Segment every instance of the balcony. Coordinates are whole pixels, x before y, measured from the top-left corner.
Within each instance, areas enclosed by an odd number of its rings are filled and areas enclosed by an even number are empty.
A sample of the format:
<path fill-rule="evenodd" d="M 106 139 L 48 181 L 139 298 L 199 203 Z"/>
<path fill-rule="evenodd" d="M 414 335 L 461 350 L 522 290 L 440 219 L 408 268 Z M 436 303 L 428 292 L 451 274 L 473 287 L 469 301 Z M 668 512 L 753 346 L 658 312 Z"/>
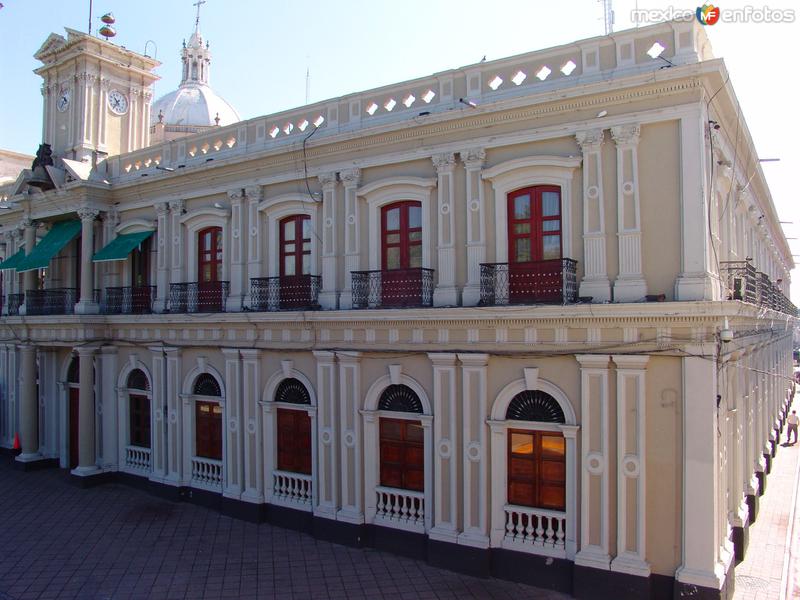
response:
<path fill-rule="evenodd" d="M 114 315 L 123 314 L 151 314 L 156 292 L 156 286 L 129 286 L 127 287 L 110 287 L 105 289 L 105 297 L 101 307 L 101 312 L 104 314 Z"/>
<path fill-rule="evenodd" d="M 229 281 L 218 281 L 216 282 L 202 282 L 174 283 L 170 284 L 169 303 L 169 313 L 207 313 L 224 312 L 229 290 Z"/>
<path fill-rule="evenodd" d="M 25 297 L 25 293 L 18 293 L 14 294 L 8 294 L 7 312 L 8 316 L 18 316 L 20 307 L 24 302 Z"/>
<path fill-rule="evenodd" d="M 313 275 L 287 276 L 256 278 L 250 278 L 251 311 L 306 310 L 314 310 L 319 308 L 318 298 L 321 287 L 321 277 Z"/>
<path fill-rule="evenodd" d="M 498 306 L 520 304 L 565 304 L 577 302 L 577 280 L 576 273 L 577 261 L 567 258 L 540 261 L 515 263 L 481 263 L 481 273 L 480 306 Z"/>
<path fill-rule="evenodd" d="M 52 288 L 41 290 L 27 290 L 25 303 L 27 316 L 48 315 L 58 315 L 73 314 L 75 305 L 79 295 L 79 290 L 76 288 Z"/>
<path fill-rule="evenodd" d="M 431 307 L 433 303 L 433 278 L 434 270 L 425 268 L 404 269 L 369 271 L 352 271 L 352 307 L 356 309 L 371 308 L 390 308 Z"/>
<path fill-rule="evenodd" d="M 720 261 L 720 267 L 721 275 L 728 288 L 727 300 L 738 300 L 791 315 L 797 317 L 797 309 L 793 304 L 769 278 L 766 274 L 756 270 L 749 260 L 743 261 Z"/>

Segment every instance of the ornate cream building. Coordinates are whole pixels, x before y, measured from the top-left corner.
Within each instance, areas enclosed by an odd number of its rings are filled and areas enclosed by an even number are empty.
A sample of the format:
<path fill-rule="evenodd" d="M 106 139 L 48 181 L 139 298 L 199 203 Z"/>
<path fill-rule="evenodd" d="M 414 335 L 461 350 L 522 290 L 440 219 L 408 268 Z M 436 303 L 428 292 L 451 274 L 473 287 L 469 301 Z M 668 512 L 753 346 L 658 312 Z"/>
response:
<path fill-rule="evenodd" d="M 43 146 L 34 166 L 2 191 L 3 316 L 0 322 L 0 441 L 6 449 L 21 441 L 20 466 L 57 465 L 87 483 L 117 478 L 248 518 L 301 528 L 323 538 L 407 553 L 437 565 L 559 589 L 581 598 L 727 598 L 732 592 L 734 566 L 744 553 L 787 407 L 795 310 L 787 298 L 792 258 L 723 62 L 715 58 L 700 25 L 673 21 L 471 66 L 297 108 L 153 143 L 150 101 L 156 61 L 76 31 L 50 36 L 38 53 L 44 98 Z M 205 48 L 191 42 L 183 54 L 188 79 Z"/>

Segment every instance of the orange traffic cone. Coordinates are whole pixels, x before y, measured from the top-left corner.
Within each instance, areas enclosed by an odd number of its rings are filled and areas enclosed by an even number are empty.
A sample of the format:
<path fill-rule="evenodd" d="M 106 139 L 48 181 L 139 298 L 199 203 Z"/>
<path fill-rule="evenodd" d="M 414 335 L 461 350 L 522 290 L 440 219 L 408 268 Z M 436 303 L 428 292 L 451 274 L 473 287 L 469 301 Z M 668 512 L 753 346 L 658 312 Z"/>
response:
<path fill-rule="evenodd" d="M 21 448 L 19 437 L 18 433 L 15 433 L 13 444 L 13 450 L 20 450 Z"/>

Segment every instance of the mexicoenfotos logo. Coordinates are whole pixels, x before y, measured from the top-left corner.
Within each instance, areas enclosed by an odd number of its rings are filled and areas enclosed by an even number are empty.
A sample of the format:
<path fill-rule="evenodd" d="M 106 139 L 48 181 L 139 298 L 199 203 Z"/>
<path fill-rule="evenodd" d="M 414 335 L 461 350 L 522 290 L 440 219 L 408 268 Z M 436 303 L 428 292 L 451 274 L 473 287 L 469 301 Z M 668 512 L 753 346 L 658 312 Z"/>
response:
<path fill-rule="evenodd" d="M 714 25 L 720 18 L 720 8 L 708 3 L 696 8 L 696 19 L 703 25 Z"/>

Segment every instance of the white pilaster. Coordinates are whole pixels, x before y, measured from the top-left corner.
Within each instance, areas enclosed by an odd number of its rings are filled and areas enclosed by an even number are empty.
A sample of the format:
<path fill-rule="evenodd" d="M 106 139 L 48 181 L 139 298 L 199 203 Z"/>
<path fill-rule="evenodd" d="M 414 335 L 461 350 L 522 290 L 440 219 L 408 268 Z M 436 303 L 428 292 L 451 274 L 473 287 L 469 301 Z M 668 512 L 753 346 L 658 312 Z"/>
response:
<path fill-rule="evenodd" d="M 466 174 L 466 249 L 467 281 L 462 293 L 462 305 L 467 306 L 476 306 L 480 300 L 480 264 L 486 261 L 486 209 L 484 195 L 484 186 L 481 175 L 486 155 L 484 148 L 472 148 L 461 153 L 461 158 L 465 166 Z"/>
<path fill-rule="evenodd" d="M 181 283 L 193 280 L 198 273 L 188 274 L 184 272 L 184 229 L 181 223 L 181 217 L 185 211 L 185 200 L 177 200 L 169 202 L 170 216 L 171 252 L 171 268 L 170 283 Z"/>
<path fill-rule="evenodd" d="M 117 471 L 120 463 L 120 458 L 118 454 L 119 447 L 117 443 L 118 429 L 118 396 L 116 392 L 117 376 L 118 372 L 117 347 L 112 345 L 103 345 L 99 354 L 100 392 L 99 397 L 101 410 L 100 415 L 102 422 L 102 450 L 100 466 L 105 471 Z"/>
<path fill-rule="evenodd" d="M 243 349 L 239 351 L 242 359 L 242 390 L 241 404 L 243 411 L 243 417 L 241 421 L 243 430 L 242 434 L 244 446 L 244 491 L 241 496 L 242 500 L 255 503 L 261 503 L 264 499 L 263 459 L 264 453 L 261 432 L 261 419 L 262 413 L 257 402 L 260 397 L 260 350 L 254 349 Z"/>
<path fill-rule="evenodd" d="M 361 169 L 354 168 L 340 172 L 340 177 L 344 185 L 345 201 L 344 246 L 344 262 L 345 268 L 343 289 L 340 298 L 340 309 L 352 309 L 352 272 L 360 269 L 360 220 L 359 201 L 357 195 L 357 189 L 360 181 Z"/>
<path fill-rule="evenodd" d="M 251 293 L 251 279 L 262 277 L 261 264 L 262 260 L 261 251 L 263 240 L 263 219 L 257 207 L 262 198 L 262 190 L 260 186 L 250 186 L 245 188 L 245 195 L 247 202 L 247 224 L 245 228 L 247 232 L 247 274 L 243 283 L 244 289 L 244 306 L 251 307 L 253 303 Z"/>
<path fill-rule="evenodd" d="M 609 355 L 575 355 L 581 367 L 581 433 L 582 458 L 581 530 L 581 549 L 576 555 L 574 564 L 606 570 L 610 569 L 610 551 L 609 547 L 610 523 L 609 432 L 610 428 L 608 400 L 609 374 Z"/>
<path fill-rule="evenodd" d="M 155 299 L 154 311 L 158 313 L 162 313 L 166 311 L 168 305 L 169 293 L 171 256 L 171 240 L 169 222 L 169 205 L 165 202 L 161 202 L 154 205 L 157 217 L 157 250 L 156 301 Z"/>
<path fill-rule="evenodd" d="M 339 406 L 336 370 L 335 353 L 327 351 L 313 351 L 317 364 L 317 423 L 318 447 L 317 504 L 314 508 L 314 515 L 334 519 L 339 505 L 339 481 L 341 468 L 337 442 L 339 426 L 338 411 Z"/>
<path fill-rule="evenodd" d="M 21 344 L 19 348 L 21 366 L 19 375 L 20 383 L 20 428 L 21 454 L 15 458 L 19 462 L 33 462 L 42 458 L 39 449 L 40 445 L 39 438 L 39 411 L 38 398 L 36 392 L 36 346 L 32 344 Z"/>
<path fill-rule="evenodd" d="M 433 425 L 433 461 L 434 465 L 433 486 L 434 518 L 433 527 L 429 533 L 429 538 L 454 543 L 458 540 L 459 520 L 460 493 L 458 477 L 460 452 L 458 399 L 456 373 L 456 354 L 444 353 L 427 353 L 433 367 L 433 414 L 438 416 Z"/>
<path fill-rule="evenodd" d="M 79 346 L 77 350 L 79 361 L 79 389 L 78 414 L 79 454 L 78 467 L 71 472 L 79 476 L 90 476 L 99 472 L 97 462 L 95 442 L 96 422 L 94 363 L 94 354 L 97 348 L 86 346 Z"/>
<path fill-rule="evenodd" d="M 431 157 L 436 170 L 438 179 L 437 225 L 437 239 L 436 244 L 438 251 L 437 278 L 438 282 L 434 290 L 433 299 L 434 306 L 454 306 L 458 305 L 459 295 L 455 283 L 455 235 L 454 204 L 455 194 L 453 176 L 455 165 L 455 157 L 453 153 L 442 153 Z"/>
<path fill-rule="evenodd" d="M 322 229 L 322 287 L 319 298 L 319 302 L 322 308 L 333 310 L 338 309 L 339 295 L 339 272 L 337 264 L 338 239 L 337 232 L 338 228 L 337 217 L 337 180 L 335 172 L 320 174 L 318 178 L 322 187 L 322 210 L 323 214 Z"/>
<path fill-rule="evenodd" d="M 611 563 L 611 570 L 646 577 L 650 575 L 650 567 L 646 559 L 646 457 L 646 398 L 645 375 L 648 356 L 613 355 L 612 359 L 616 365 L 617 449 L 617 555 Z"/>
<path fill-rule="evenodd" d="M 244 460 L 244 446 L 241 432 L 242 422 L 242 380 L 241 359 L 238 349 L 222 348 L 221 350 L 225 358 L 225 393 L 223 431 L 227 443 L 223 457 L 225 463 L 223 496 L 230 498 L 239 499 L 243 490 Z"/>
<path fill-rule="evenodd" d="M 74 307 L 75 314 L 99 314 L 99 305 L 93 301 L 94 281 L 94 265 L 92 258 L 94 251 L 94 223 L 100 211 L 87 207 L 82 207 L 77 210 L 81 223 L 81 261 L 80 284 L 80 300 Z"/>
<path fill-rule="evenodd" d="M 602 148 L 604 133 L 602 128 L 577 132 L 576 139 L 583 152 L 583 213 L 584 275 L 579 286 L 579 296 L 591 296 L 594 302 L 605 302 L 611 300 L 611 290 L 607 272 L 605 219 L 602 168 Z"/>
<path fill-rule="evenodd" d="M 235 312 L 241 310 L 242 304 L 244 298 L 246 278 L 245 265 L 245 249 L 246 227 L 244 217 L 244 205 L 245 191 L 240 188 L 226 192 L 231 203 L 230 224 L 230 289 L 226 304 L 226 312 Z"/>
<path fill-rule="evenodd" d="M 488 402 L 487 379 L 489 354 L 459 354 L 458 358 L 461 363 L 462 381 L 461 393 L 462 413 L 463 532 L 458 535 L 458 544 L 484 548 L 489 547 L 488 524 L 489 502 L 490 490 L 488 484 L 488 433 L 486 423 L 488 416 Z"/>
<path fill-rule="evenodd" d="M 360 352 L 338 352 L 339 364 L 340 431 L 341 457 L 341 508 L 337 513 L 337 520 L 360 524 L 364 522 L 362 441 L 361 394 Z"/>
<path fill-rule="evenodd" d="M 642 300 L 646 294 L 647 288 L 642 269 L 640 201 L 639 197 L 637 148 L 639 140 L 640 128 L 638 124 L 611 127 L 611 133 L 617 149 L 617 230 L 619 249 L 619 273 L 614 283 L 614 299 L 618 302 L 632 302 Z"/>

